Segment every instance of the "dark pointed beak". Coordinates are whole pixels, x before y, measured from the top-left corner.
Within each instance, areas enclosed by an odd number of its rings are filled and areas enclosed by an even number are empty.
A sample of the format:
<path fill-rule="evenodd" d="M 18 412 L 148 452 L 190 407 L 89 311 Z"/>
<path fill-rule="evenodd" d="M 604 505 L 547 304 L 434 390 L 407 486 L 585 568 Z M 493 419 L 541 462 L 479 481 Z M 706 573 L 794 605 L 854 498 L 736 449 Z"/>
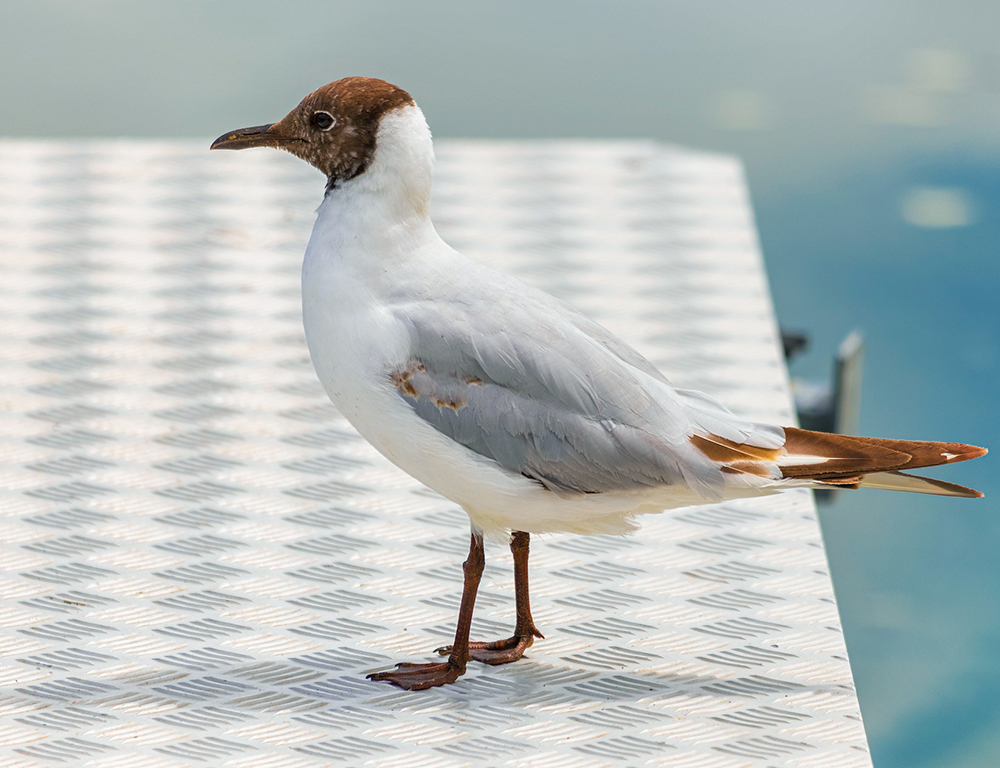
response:
<path fill-rule="evenodd" d="M 256 147 L 272 147 L 279 148 L 296 140 L 295 138 L 284 135 L 273 130 L 277 124 L 269 124 L 245 128 L 229 132 L 216 139 L 209 149 L 230 149 L 235 150 Z"/>

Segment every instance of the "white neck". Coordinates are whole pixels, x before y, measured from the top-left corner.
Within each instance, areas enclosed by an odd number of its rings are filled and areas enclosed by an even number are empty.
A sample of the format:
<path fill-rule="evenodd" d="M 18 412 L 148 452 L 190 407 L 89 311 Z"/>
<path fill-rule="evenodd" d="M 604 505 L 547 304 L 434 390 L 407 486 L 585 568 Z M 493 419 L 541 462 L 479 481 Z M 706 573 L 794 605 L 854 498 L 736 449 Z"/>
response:
<path fill-rule="evenodd" d="M 382 118 L 377 135 L 374 159 L 363 173 L 329 191 L 319 209 L 313 240 L 321 239 L 325 251 L 333 250 L 346 258 L 357 249 L 369 254 L 381 252 L 390 258 L 399 247 L 408 243 L 416 245 L 434 232 L 429 217 L 429 203 L 434 156 L 430 131 L 421 110 L 414 105 L 393 110 Z"/>

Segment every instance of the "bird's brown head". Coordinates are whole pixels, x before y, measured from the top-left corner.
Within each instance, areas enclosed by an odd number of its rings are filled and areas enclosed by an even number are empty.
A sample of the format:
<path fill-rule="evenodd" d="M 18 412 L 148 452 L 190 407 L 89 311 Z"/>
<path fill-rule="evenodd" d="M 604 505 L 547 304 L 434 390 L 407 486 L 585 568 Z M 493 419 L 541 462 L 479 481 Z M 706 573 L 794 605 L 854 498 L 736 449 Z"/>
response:
<path fill-rule="evenodd" d="M 332 186 L 359 176 L 368 168 L 374 157 L 377 133 L 382 117 L 391 111 L 414 104 L 412 97 L 405 91 L 383 80 L 363 77 L 349 77 L 328 84 L 307 95 L 297 107 L 277 123 L 240 129 L 228 132 L 214 141 L 210 149 L 241 149 L 253 147 L 273 147 L 283 149 L 311 164 L 325 174 Z"/>

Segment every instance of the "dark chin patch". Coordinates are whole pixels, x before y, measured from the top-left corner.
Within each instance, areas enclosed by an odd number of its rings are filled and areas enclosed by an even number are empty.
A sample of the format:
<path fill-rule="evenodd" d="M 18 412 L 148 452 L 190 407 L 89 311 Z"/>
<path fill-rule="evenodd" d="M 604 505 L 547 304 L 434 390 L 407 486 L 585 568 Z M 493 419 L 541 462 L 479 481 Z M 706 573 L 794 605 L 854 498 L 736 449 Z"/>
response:
<path fill-rule="evenodd" d="M 344 164 L 344 167 L 337 172 L 327 176 L 326 193 L 335 190 L 347 182 L 361 175 L 367 170 L 374 158 L 375 148 L 375 143 L 373 139 L 371 148 L 361 157 L 361 161 L 354 164 L 352 168 L 350 164 Z"/>

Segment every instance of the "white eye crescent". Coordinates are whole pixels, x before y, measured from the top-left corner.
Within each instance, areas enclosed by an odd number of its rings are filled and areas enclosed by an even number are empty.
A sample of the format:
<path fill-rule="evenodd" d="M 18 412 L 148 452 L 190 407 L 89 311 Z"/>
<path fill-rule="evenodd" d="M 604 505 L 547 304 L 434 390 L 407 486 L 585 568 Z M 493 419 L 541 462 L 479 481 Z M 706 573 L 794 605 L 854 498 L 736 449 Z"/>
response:
<path fill-rule="evenodd" d="M 328 131 L 336 124 L 336 120 L 332 114 L 324 110 L 320 110 L 313 113 L 311 120 L 313 126 L 322 131 Z"/>

